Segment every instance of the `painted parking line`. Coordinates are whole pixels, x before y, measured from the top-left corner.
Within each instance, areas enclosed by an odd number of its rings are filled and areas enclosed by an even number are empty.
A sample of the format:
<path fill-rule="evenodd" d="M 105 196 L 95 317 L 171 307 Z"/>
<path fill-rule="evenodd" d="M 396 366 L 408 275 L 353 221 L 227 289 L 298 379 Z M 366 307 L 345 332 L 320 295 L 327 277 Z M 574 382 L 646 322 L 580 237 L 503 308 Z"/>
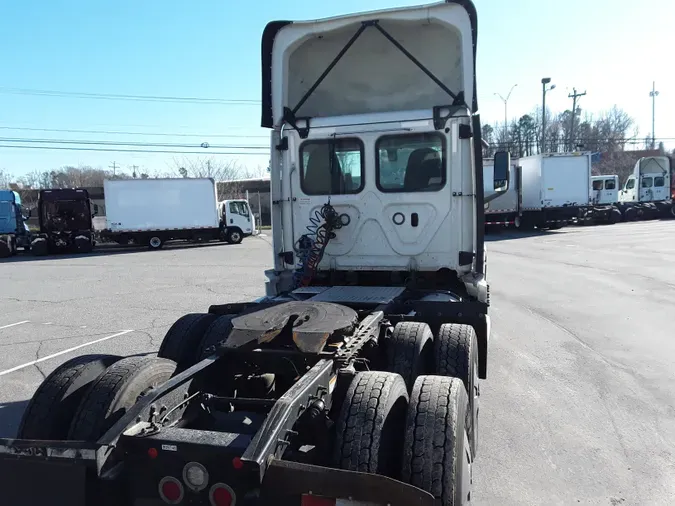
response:
<path fill-rule="evenodd" d="M 2 326 L 0 326 L 0 330 L 3 329 L 12 327 L 24 324 L 29 322 L 27 319 L 26 321 L 22 321 L 6 325 Z"/>
<path fill-rule="evenodd" d="M 133 330 L 125 330 L 114 334 L 67 349 L 38 359 L 12 368 L 4 371 L 0 371 L 0 376 L 8 374 L 24 368 L 32 366 L 36 364 L 71 352 L 84 347 L 89 346 L 133 332 Z"/>

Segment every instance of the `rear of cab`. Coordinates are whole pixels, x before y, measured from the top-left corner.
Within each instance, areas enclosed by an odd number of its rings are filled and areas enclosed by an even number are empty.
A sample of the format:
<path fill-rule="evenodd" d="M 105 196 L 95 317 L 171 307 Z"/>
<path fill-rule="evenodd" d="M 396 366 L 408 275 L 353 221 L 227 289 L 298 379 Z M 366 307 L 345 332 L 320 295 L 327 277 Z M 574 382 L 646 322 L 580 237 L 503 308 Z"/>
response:
<path fill-rule="evenodd" d="M 349 216 L 326 248 L 319 270 L 343 272 L 454 272 L 464 283 L 469 294 L 487 300 L 487 283 L 484 278 L 483 203 L 483 182 L 480 128 L 475 91 L 476 12 L 470 1 L 456 0 L 428 5 L 352 15 L 311 22 L 273 22 L 267 26 L 263 40 L 263 103 L 262 126 L 272 129 L 271 163 L 274 269 L 268 272 L 267 295 L 276 295 L 291 290 L 297 240 L 317 223 L 321 207 L 329 201 L 338 213 Z"/>

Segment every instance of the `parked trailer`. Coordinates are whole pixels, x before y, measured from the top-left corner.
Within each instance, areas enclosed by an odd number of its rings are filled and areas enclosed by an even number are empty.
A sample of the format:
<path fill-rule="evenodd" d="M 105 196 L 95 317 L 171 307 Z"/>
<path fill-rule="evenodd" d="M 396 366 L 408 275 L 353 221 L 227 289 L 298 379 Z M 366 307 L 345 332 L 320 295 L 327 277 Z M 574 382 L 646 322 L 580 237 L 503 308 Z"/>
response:
<path fill-rule="evenodd" d="M 520 209 L 520 201 L 519 168 L 517 158 L 512 158 L 511 163 L 510 178 L 508 190 L 490 202 L 485 204 L 485 225 L 492 227 L 514 227 L 519 228 L 521 224 Z M 484 193 L 486 196 L 494 193 L 496 189 L 493 179 L 494 167 L 494 158 L 487 158 L 483 160 L 484 188 Z"/>
<path fill-rule="evenodd" d="M 456 0 L 424 6 L 384 10 L 309 22 L 269 22 L 262 39 L 262 126 L 271 130 L 272 268 L 267 271 L 266 296 L 253 302 L 210 306 L 209 312 L 184 315 L 168 331 L 156 357 L 81 356 L 65 363 L 45 379 L 26 409 L 17 439 L 0 439 L 0 486 L 6 504 L 87 506 L 184 504 L 222 506 L 245 505 L 445 506 L 469 504 L 478 430 L 479 378 L 486 379 L 490 323 L 484 235 L 484 204 L 508 188 L 510 164 L 508 153 L 496 153 L 493 180 L 502 181 L 494 195 L 483 196 L 481 127 L 475 90 L 476 10 L 468 0 Z"/>
<path fill-rule="evenodd" d="M 102 240 L 124 244 L 146 244 L 152 249 L 159 249 L 168 241 L 182 240 L 196 242 L 218 240 L 239 243 L 247 233 L 246 229 L 252 226 L 241 213 L 247 208 L 250 217 L 250 210 L 246 201 L 237 201 L 231 207 L 241 211 L 237 216 L 230 216 L 229 201 L 224 218 L 232 224 L 227 224 L 222 220 L 217 201 L 216 185 L 212 178 L 159 178 L 155 179 L 104 180 L 104 192 L 107 227 L 99 233 Z"/>
<path fill-rule="evenodd" d="M 39 233 L 35 234 L 31 243 L 31 250 L 34 255 L 40 256 L 52 253 L 84 253 L 92 251 L 95 244 L 93 230 L 92 217 L 97 213 L 97 206 L 92 204 L 86 189 L 51 189 L 49 190 L 40 190 L 38 198 L 38 205 Z"/>
<path fill-rule="evenodd" d="M 672 170 L 672 158 L 665 156 L 652 156 L 640 158 L 636 163 L 632 172 L 627 179 L 622 190 L 620 191 L 618 207 L 622 214 L 624 221 L 630 221 L 642 219 L 652 219 L 661 216 L 670 216 L 675 217 L 675 211 L 673 207 Z"/>
<path fill-rule="evenodd" d="M 521 208 L 521 226 L 525 228 L 558 229 L 577 219 L 581 212 L 590 206 L 589 183 L 591 176 L 591 154 L 587 152 L 575 152 L 573 153 L 560 153 L 542 154 L 520 158 L 522 203 Z"/>
<path fill-rule="evenodd" d="M 18 192 L 10 190 L 0 190 L 0 257 L 6 257 L 15 255 L 20 247 L 26 251 L 30 250 L 30 245 L 32 238 L 31 233 L 25 221 L 29 218 L 30 212 L 23 209 L 20 196 Z"/>

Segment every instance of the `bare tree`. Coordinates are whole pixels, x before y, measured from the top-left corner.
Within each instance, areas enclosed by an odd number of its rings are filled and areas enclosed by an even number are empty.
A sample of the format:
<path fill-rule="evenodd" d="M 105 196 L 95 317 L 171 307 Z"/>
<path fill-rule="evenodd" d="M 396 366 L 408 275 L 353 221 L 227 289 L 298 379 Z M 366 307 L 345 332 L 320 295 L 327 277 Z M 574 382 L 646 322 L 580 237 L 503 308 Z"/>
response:
<path fill-rule="evenodd" d="M 2 189 L 9 188 L 10 184 L 15 182 L 13 181 L 15 181 L 14 177 L 5 170 L 0 170 L 0 189 Z"/>
<path fill-rule="evenodd" d="M 228 181 L 240 179 L 245 172 L 245 168 L 237 162 L 232 160 L 224 161 L 211 158 L 199 159 L 194 159 L 185 158 L 181 159 L 174 159 L 174 164 L 169 177 L 213 178 L 216 181 Z"/>

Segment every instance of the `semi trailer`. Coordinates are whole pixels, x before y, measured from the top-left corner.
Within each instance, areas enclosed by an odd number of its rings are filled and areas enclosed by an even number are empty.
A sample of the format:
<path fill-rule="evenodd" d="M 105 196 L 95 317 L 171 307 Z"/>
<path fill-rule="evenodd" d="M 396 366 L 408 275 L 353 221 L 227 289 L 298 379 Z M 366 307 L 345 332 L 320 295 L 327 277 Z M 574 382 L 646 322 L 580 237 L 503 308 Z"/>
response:
<path fill-rule="evenodd" d="M 262 34 L 262 124 L 271 134 L 272 267 L 266 271 L 265 296 L 249 302 L 211 305 L 207 311 L 181 316 L 167 332 L 156 357 L 93 355 L 77 357 L 59 366 L 40 386 L 25 411 L 17 438 L 0 440 L 0 486 L 8 505 L 273 505 L 277 506 L 461 505 L 470 503 L 474 462 L 478 453 L 479 380 L 487 378 L 491 322 L 484 233 L 484 204 L 509 189 L 509 153 L 496 153 L 493 171 L 496 193 L 483 196 L 482 140 L 475 81 L 477 13 L 469 0 L 451 0 L 425 6 L 391 9 L 307 22 L 273 21 Z"/>
<path fill-rule="evenodd" d="M 37 208 L 39 225 L 39 232 L 33 236 L 30 249 L 34 255 L 40 256 L 52 253 L 82 253 L 91 252 L 95 244 L 92 220 L 97 211 L 97 206 L 92 204 L 86 189 L 49 189 L 39 191 Z"/>
<path fill-rule="evenodd" d="M 121 244 L 145 244 L 151 249 L 161 249 L 166 242 L 180 240 L 197 242 L 219 240 L 238 243 L 251 232 L 251 213 L 247 201 L 230 201 L 223 209 L 223 203 L 218 204 L 216 185 L 212 178 L 151 178 L 153 179 L 104 180 L 104 193 L 106 212 L 106 228 L 99 233 L 103 241 Z"/>
<path fill-rule="evenodd" d="M 26 211 L 22 205 L 21 198 L 18 192 L 11 190 L 0 190 L 0 257 L 6 257 L 15 255 L 20 247 L 26 251 L 30 250 L 31 234 L 26 222 L 30 215 L 30 211 Z"/>

